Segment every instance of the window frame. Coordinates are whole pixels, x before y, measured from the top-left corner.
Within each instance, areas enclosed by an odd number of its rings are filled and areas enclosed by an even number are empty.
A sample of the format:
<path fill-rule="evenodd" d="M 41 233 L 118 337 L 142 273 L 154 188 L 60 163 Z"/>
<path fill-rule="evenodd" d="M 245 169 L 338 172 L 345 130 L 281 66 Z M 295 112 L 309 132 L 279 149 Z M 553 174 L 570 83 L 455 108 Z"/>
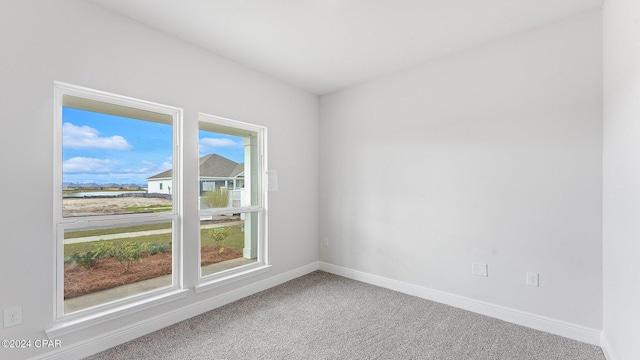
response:
<path fill-rule="evenodd" d="M 267 127 L 253 124 L 204 113 L 198 113 L 198 133 L 201 129 L 200 123 L 209 123 L 213 127 L 229 128 L 256 133 L 256 154 L 258 158 L 256 162 L 258 168 L 256 172 L 257 192 L 257 204 L 248 206 L 202 209 L 198 209 L 198 217 L 224 215 L 238 213 L 254 213 L 258 216 L 257 223 L 257 256 L 255 262 L 203 276 L 202 267 L 198 266 L 198 281 L 195 289 L 196 293 L 216 288 L 241 279 L 263 273 L 269 270 L 270 266 L 268 259 L 268 231 L 267 210 L 268 196 L 267 175 Z M 198 265 L 201 261 L 201 246 L 200 231 L 198 231 Z M 200 175 L 198 170 L 198 177 L 195 181 L 200 181 Z M 247 176 L 245 173 L 245 185 Z"/>
<path fill-rule="evenodd" d="M 183 110 L 179 108 L 55 81 L 54 86 L 54 127 L 53 156 L 54 160 L 53 173 L 53 241 L 54 287 L 53 291 L 54 315 L 54 327 L 46 331 L 49 336 L 57 336 L 113 318 L 120 317 L 136 311 L 187 296 L 187 290 L 183 289 L 183 256 L 182 252 L 183 192 L 182 151 L 181 147 L 183 130 Z M 62 130 L 63 120 L 62 114 L 65 96 L 98 102 L 166 115 L 172 117 L 172 150 L 173 172 L 172 211 L 158 213 L 64 217 L 62 204 L 63 162 L 62 154 L 63 144 Z M 93 226 L 102 227 L 120 224 L 168 222 L 172 222 L 172 280 L 171 285 L 96 305 L 67 314 L 64 313 L 64 231 Z"/>

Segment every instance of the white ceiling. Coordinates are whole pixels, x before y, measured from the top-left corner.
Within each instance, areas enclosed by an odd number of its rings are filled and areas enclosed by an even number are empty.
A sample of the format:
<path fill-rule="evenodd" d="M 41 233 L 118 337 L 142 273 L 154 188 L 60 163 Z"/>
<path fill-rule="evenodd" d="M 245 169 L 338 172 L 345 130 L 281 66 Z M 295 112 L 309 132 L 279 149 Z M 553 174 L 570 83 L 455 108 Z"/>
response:
<path fill-rule="evenodd" d="M 508 35 L 602 5 L 603 0 L 87 0 L 93 3 L 244 65 L 316 94 L 324 94 L 450 53 Z"/>

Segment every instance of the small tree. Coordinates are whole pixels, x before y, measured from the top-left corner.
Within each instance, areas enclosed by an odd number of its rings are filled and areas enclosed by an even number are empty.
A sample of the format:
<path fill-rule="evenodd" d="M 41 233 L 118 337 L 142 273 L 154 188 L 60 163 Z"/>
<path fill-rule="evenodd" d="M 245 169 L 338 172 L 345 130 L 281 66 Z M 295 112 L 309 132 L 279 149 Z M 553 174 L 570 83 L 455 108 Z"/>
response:
<path fill-rule="evenodd" d="M 220 227 L 218 228 L 214 228 L 208 231 L 209 238 L 218 246 L 218 254 L 222 254 L 224 250 L 224 247 L 222 247 L 222 241 L 223 241 L 228 237 L 230 232 L 228 227 Z"/>
<path fill-rule="evenodd" d="M 208 191 L 204 192 L 203 196 L 203 200 L 204 204 L 211 208 L 224 208 L 228 206 L 229 202 L 229 192 L 228 188 L 224 187 L 219 187 L 212 191 Z"/>
<path fill-rule="evenodd" d="M 142 261 L 142 255 L 149 250 L 151 243 L 123 242 L 121 244 L 117 245 L 109 241 L 105 241 L 96 245 L 95 252 L 100 254 L 104 254 L 103 257 L 113 257 L 120 263 L 123 268 L 123 273 L 128 273 L 130 269 L 130 266 L 133 261 Z"/>

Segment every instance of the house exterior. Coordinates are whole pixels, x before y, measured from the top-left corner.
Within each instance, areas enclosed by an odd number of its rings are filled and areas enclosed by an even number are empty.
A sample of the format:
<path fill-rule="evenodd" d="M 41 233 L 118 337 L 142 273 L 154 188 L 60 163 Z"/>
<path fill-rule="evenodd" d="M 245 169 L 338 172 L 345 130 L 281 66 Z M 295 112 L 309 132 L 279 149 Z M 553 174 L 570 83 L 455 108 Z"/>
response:
<path fill-rule="evenodd" d="M 201 196 L 208 191 L 212 191 L 218 188 L 226 188 L 230 190 L 234 193 L 244 188 L 244 163 L 238 163 L 217 154 L 209 154 L 199 158 L 199 191 Z M 172 169 L 170 169 L 147 178 L 148 189 L 148 193 L 172 194 Z"/>

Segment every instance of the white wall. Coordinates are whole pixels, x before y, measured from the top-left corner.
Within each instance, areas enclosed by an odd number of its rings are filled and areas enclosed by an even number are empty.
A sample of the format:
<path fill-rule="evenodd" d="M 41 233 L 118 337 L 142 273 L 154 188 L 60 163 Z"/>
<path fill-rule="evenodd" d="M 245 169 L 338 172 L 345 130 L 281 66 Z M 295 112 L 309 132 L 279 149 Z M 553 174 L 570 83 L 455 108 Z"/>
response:
<path fill-rule="evenodd" d="M 53 165 L 53 81 L 60 81 L 183 108 L 185 112 L 184 135 L 195 140 L 185 145 L 184 172 L 194 180 L 198 170 L 197 115 L 199 111 L 268 127 L 269 166 L 279 173 L 279 191 L 269 194 L 269 252 L 273 266 L 269 273 L 197 295 L 192 292 L 185 299 L 87 329 L 61 338 L 64 349 L 87 339 L 108 334 L 128 325 L 151 319 L 168 311 L 174 311 L 257 282 L 269 279 L 317 261 L 318 127 L 318 101 L 316 97 L 116 15 L 104 11 L 86 2 L 69 0 L 47 1 L 2 1 L 0 16 L 0 70 L 0 108 L 2 112 L 0 136 L 0 205 L 0 285 L 0 308 L 22 305 L 23 325 L 0 330 L 0 339 L 42 339 L 53 321 L 52 191 Z M 192 195 L 185 205 L 185 286 L 190 289 L 195 284 L 197 271 L 198 182 L 185 184 L 185 192 Z M 27 350 L 0 350 L 0 358 L 18 359 L 33 356 L 44 351 L 32 348 Z"/>
<path fill-rule="evenodd" d="M 601 10 L 595 10 L 557 22 L 321 97 L 320 127 L 320 239 L 329 238 L 329 247 L 320 245 L 320 260 L 331 264 L 514 309 L 599 331 L 602 325 L 602 231 Z M 488 263 L 489 278 L 471 276 L 471 262 Z M 540 272 L 540 288 L 525 287 L 525 271 Z"/>
<path fill-rule="evenodd" d="M 612 360 L 623 360 L 640 359 L 640 281 L 638 277 L 640 269 L 640 98 L 640 4 L 637 0 L 606 0 L 603 13 L 604 43 L 604 212 L 603 232 L 604 272 L 604 316 L 603 339 Z"/>

